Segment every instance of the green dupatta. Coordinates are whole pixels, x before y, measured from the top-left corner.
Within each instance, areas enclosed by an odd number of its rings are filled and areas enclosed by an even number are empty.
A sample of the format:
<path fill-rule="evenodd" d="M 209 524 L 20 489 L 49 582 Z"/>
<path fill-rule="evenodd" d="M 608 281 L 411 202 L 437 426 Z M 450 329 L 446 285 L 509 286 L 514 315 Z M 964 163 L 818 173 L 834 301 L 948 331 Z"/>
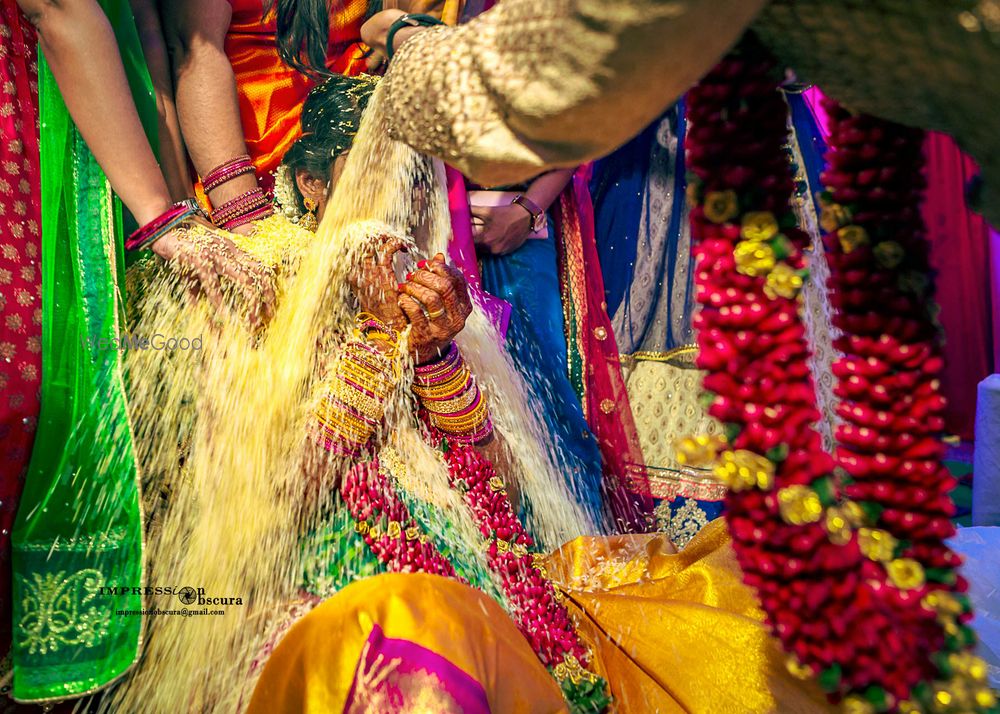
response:
<path fill-rule="evenodd" d="M 142 525 L 136 464 L 119 352 L 99 347 L 99 340 L 117 337 L 122 314 L 124 277 L 121 205 L 72 122 L 48 66 L 39 57 L 39 87 L 41 127 L 43 367 L 39 426 L 13 535 L 13 697 L 21 701 L 41 701 L 77 696 L 95 691 L 126 672 L 137 659 L 142 637 L 142 617 L 117 614 L 117 610 L 141 610 L 142 594 L 112 595 L 102 587 L 143 587 Z M 126 0 L 100 0 L 114 30 L 135 100 L 148 135 L 156 136 L 156 107 L 132 12 Z"/>

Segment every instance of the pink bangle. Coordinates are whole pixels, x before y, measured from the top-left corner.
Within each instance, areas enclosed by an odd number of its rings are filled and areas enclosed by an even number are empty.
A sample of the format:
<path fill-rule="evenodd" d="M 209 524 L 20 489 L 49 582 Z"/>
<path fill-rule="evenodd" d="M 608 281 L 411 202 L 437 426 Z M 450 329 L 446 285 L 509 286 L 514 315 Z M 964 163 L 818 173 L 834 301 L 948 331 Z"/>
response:
<path fill-rule="evenodd" d="M 224 223 L 222 227 L 226 230 L 231 231 L 240 226 L 259 220 L 261 220 L 273 214 L 273 208 L 268 203 L 254 210 Z"/>
<path fill-rule="evenodd" d="M 458 348 L 456 344 L 452 342 L 448 351 L 438 360 L 424 365 L 417 366 L 413 369 L 416 375 L 432 375 L 442 368 L 445 364 L 457 362 L 460 356 Z"/>
<path fill-rule="evenodd" d="M 158 217 L 133 232 L 125 242 L 125 248 L 130 251 L 140 250 L 148 247 L 182 222 L 202 212 L 195 199 L 188 199 L 174 204 Z"/>
<path fill-rule="evenodd" d="M 211 170 L 202 178 L 203 189 L 207 193 L 227 182 L 241 175 L 256 171 L 249 155 L 244 155 L 230 160 Z"/>

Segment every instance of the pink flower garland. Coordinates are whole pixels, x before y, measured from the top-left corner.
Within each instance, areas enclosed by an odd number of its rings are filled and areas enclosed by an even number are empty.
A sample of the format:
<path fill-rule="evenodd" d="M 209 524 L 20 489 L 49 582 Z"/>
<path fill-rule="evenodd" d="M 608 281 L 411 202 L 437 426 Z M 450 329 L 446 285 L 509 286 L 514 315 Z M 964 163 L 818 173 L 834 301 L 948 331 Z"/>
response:
<path fill-rule="evenodd" d="M 528 551 L 535 545 L 515 514 L 503 483 L 489 460 L 471 446 L 450 441 L 444 457 L 448 465 L 450 485 L 461 492 L 487 545 L 487 565 L 498 578 L 515 622 L 542 663 L 553 672 L 574 712 L 602 712 L 609 702 L 606 683 L 587 669 L 589 656 L 586 646 L 580 641 L 560 593 L 547 578 L 539 555 Z M 391 572 L 425 572 L 458 579 L 453 567 L 420 529 L 377 461 L 356 465 L 342 483 L 341 496 L 357 524 L 356 528 L 379 561 Z"/>
<path fill-rule="evenodd" d="M 341 489 L 341 496 L 356 521 L 356 528 L 379 561 L 392 572 L 421 572 L 457 578 L 453 566 L 442 556 L 433 543 L 423 533 L 377 462 L 357 464 L 344 479 Z"/>
<path fill-rule="evenodd" d="M 688 155 L 691 168 L 692 230 L 696 239 L 699 365 L 709 373 L 703 386 L 712 393 L 710 413 L 725 424 L 728 438 L 720 458 L 709 439 L 686 444 L 690 459 L 717 460 L 716 473 L 732 487 L 725 503 L 733 544 L 747 583 L 756 588 L 772 630 L 791 654 L 790 669 L 800 676 L 816 676 L 835 702 L 843 700 L 851 711 L 951 711 L 949 703 L 962 701 L 963 711 L 992 706 L 991 694 L 981 683 L 986 669 L 968 653 L 967 602 L 936 589 L 933 597 L 922 581 L 957 562 L 940 540 L 950 534 L 938 448 L 931 445 L 941 402 L 932 384 L 939 362 L 923 362 L 928 346 L 895 344 L 880 337 L 887 332 L 927 339 L 932 333 L 901 295 L 864 294 L 883 285 L 859 268 L 858 255 L 834 264 L 834 306 L 864 305 L 864 315 L 845 313 L 840 321 L 848 356 L 837 364 L 840 397 L 849 397 L 838 410 L 858 417 L 839 430 L 838 462 L 858 478 L 845 492 L 859 502 L 842 500 L 841 484 L 812 424 L 819 418 L 797 295 L 804 281 L 806 235 L 796 227 L 789 201 L 794 186 L 783 148 L 787 138 L 786 108 L 778 90 L 780 76 L 770 58 L 750 40 L 709 74 L 689 95 Z M 909 232 L 911 250 L 920 242 L 912 182 L 895 194 L 870 187 L 883 213 L 865 216 L 897 235 Z M 860 172 L 856 163 L 845 162 L 848 172 L 828 177 L 842 189 L 857 189 L 892 173 Z M 916 390 L 893 411 L 885 399 L 900 389 Z M 886 453 L 892 446 L 908 456 L 907 472 L 891 479 L 877 478 L 904 469 L 901 457 Z M 859 154 L 876 161 L 886 147 L 864 145 Z M 919 169 L 903 162 L 895 171 L 919 176 Z M 913 430 L 915 421 L 928 419 L 927 430 Z M 926 276 L 926 263 L 917 263 L 914 271 Z M 955 582 L 953 574 L 941 573 L 943 581 Z M 872 380 L 863 384 L 855 372 Z"/>

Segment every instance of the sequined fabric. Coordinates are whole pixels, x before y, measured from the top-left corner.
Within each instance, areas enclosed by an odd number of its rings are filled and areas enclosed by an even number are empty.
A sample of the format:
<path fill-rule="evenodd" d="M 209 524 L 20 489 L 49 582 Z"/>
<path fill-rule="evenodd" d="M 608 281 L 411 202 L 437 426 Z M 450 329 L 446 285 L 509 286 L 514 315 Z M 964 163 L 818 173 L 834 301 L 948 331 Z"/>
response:
<path fill-rule="evenodd" d="M 423 32 L 400 49 L 384 83 L 392 114 L 392 134 L 422 151 L 443 157 L 481 184 L 512 183 L 552 166 L 568 166 L 607 153 L 638 132 L 707 71 L 766 3 L 755 0 L 578 0 L 508 0 L 463 27 Z M 847 106 L 897 121 L 948 132 L 981 164 L 986 182 L 977 201 L 995 225 L 1000 223 L 1000 94 L 1000 0 L 775 0 L 753 26 L 773 51 L 805 80 L 816 83 Z"/>
<path fill-rule="evenodd" d="M 386 94 L 391 134 L 423 152 L 441 157 L 482 185 L 512 184 L 538 174 L 547 165 L 573 166 L 607 152 L 641 130 L 716 62 L 763 4 L 763 0 L 544 0 L 504 0 L 489 12 L 460 27 L 426 30 L 406 42 L 397 52 L 383 85 Z"/>
<path fill-rule="evenodd" d="M 774 0 L 753 27 L 783 62 L 794 68 L 800 79 L 816 84 L 847 107 L 906 124 L 943 131 L 955 137 L 961 146 L 980 162 L 986 183 L 978 204 L 995 226 L 1000 224 L 1000 81 L 1000 0 Z"/>
<path fill-rule="evenodd" d="M 41 305 L 39 167 L 37 113 L 38 92 L 35 35 L 13 0 L 0 0 L 0 182 L 0 655 L 5 654 L 10 644 L 10 534 L 33 441 L 38 416 L 41 375 Z"/>

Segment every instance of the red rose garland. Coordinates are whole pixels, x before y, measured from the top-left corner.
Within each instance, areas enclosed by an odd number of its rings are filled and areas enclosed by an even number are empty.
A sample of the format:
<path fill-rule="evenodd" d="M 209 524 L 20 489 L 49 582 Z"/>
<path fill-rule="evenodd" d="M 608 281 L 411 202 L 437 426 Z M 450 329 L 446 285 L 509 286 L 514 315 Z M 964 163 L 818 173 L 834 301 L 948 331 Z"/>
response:
<path fill-rule="evenodd" d="M 341 496 L 356 522 L 356 529 L 376 557 L 392 572 L 420 572 L 456 578 L 455 570 L 420 529 L 377 462 L 359 464 L 352 469 L 342 483 Z"/>
<path fill-rule="evenodd" d="M 834 701 L 843 700 L 853 711 L 948 711 L 990 707 L 995 703 L 982 681 L 986 668 L 969 653 L 968 602 L 924 581 L 961 584 L 950 570 L 958 561 L 940 540 L 951 533 L 935 435 L 942 404 L 932 377 L 939 366 L 926 342 L 935 334 L 918 308 L 925 294 L 904 295 L 928 271 L 916 205 L 920 168 L 912 166 L 912 140 L 871 119 L 853 123 L 843 116 L 844 140 L 859 148 L 852 154 L 832 154 L 830 180 L 837 202 L 870 198 L 853 217 L 898 246 L 862 249 L 832 260 L 834 305 L 844 310 L 837 323 L 846 334 L 838 346 L 848 355 L 837 364 L 841 415 L 852 415 L 838 432 L 838 461 L 858 481 L 846 483 L 847 502 L 813 424 L 819 417 L 797 297 L 805 276 L 803 249 L 808 243 L 791 210 L 792 177 L 782 149 L 787 140 L 786 111 L 773 62 L 749 39 L 690 92 L 688 150 L 691 169 L 692 229 L 696 242 L 700 367 L 708 371 L 704 386 L 711 394 L 710 413 L 726 425 L 728 445 L 717 459 L 718 442 L 690 439 L 682 452 L 691 460 L 717 461 L 716 473 L 732 487 L 725 505 L 734 547 L 748 584 L 756 588 L 771 627 L 793 657 L 789 669 L 802 676 L 816 675 Z M 898 248 L 913 251 L 912 269 L 904 281 L 882 281 L 863 256 L 900 264 Z M 860 226 L 844 224 L 837 242 L 862 241 Z M 899 167 L 878 161 L 885 148 L 899 149 Z M 833 203 L 823 223 L 853 211 Z M 907 344 L 882 337 L 887 332 L 905 337 Z M 911 390 L 912 399 L 898 398 L 899 390 Z"/>
<path fill-rule="evenodd" d="M 609 705 L 606 682 L 588 670 L 589 654 L 576 632 L 560 593 L 547 578 L 539 556 L 529 551 L 535 545 L 515 514 L 504 485 L 489 460 L 469 445 L 449 442 L 444 457 L 448 467 L 450 485 L 462 494 L 486 543 L 488 567 L 498 578 L 515 622 L 542 663 L 550 669 L 561 686 L 574 714 L 599 714 Z M 454 568 L 423 533 L 377 462 L 358 464 L 348 475 L 341 488 L 341 495 L 367 545 L 388 570 L 395 572 L 425 572 L 456 578 Z"/>

